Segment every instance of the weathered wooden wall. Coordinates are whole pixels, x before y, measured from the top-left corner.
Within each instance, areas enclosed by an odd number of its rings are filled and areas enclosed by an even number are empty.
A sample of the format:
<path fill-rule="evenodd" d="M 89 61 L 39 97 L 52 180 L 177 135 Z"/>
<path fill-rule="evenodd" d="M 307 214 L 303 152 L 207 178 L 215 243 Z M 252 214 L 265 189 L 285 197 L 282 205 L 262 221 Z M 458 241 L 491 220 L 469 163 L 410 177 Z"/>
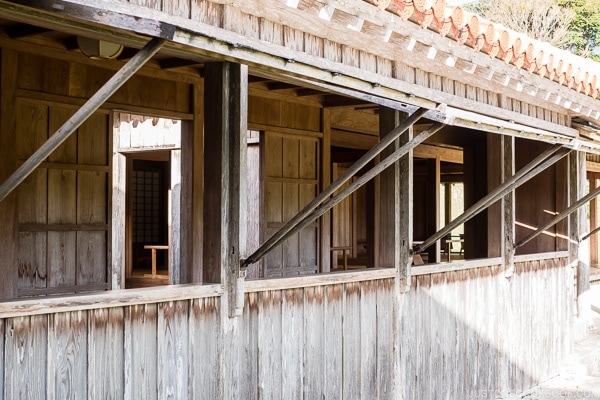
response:
<path fill-rule="evenodd" d="M 214 399 L 219 398 L 219 361 L 218 354 L 219 332 L 217 319 L 220 311 L 219 297 L 208 297 L 188 300 L 174 301 L 18 317 L 3 319 L 0 328 L 3 343 L 1 363 L 4 371 L 1 395 L 3 399 L 133 399 L 137 398 L 154 399 Z"/>
<path fill-rule="evenodd" d="M 219 296 L 127 305 L 111 308 L 87 309 L 74 303 L 75 310 L 62 309 L 48 314 L 11 317 L 0 320 L 0 362 L 3 371 L 0 394 L 4 399 L 99 398 L 169 398 L 214 399 L 219 397 L 229 369 L 241 367 L 239 399 L 357 399 L 494 398 L 523 391 L 540 381 L 557 374 L 560 363 L 569 352 L 572 294 L 572 271 L 564 258 L 517 263 L 513 277 L 507 281 L 499 265 L 419 276 L 416 268 L 409 293 L 396 294 L 393 274 L 374 280 L 355 279 L 333 283 L 312 276 L 310 286 L 276 289 L 276 280 L 268 284 L 253 282 L 245 296 L 245 304 L 238 337 L 233 340 L 242 350 L 238 365 L 223 365 L 222 333 L 219 322 L 221 310 Z"/>
<path fill-rule="evenodd" d="M 8 281 L 17 291 L 2 291 L 0 297 L 7 298 L 108 289 L 110 281 L 110 213 L 112 125 L 111 109 L 132 110 L 138 113 L 160 114 L 190 119 L 191 104 L 191 84 L 175 80 L 162 79 L 142 74 L 134 77 L 88 120 L 16 189 L 16 203 L 5 202 L 3 208 L 13 207 L 15 229 L 8 228 L 1 244 L 4 254 L 15 254 L 13 262 L 6 262 L 0 266 Z M 8 155 L 4 174 L 11 173 L 36 150 L 113 74 L 111 70 L 35 54 L 27 47 L 21 52 L 3 51 L 3 59 L 14 71 L 10 85 L 2 85 L 2 97 L 12 102 L 11 110 L 5 107 L 1 116 L 7 123 L 0 133 L 5 150 L 9 148 L 8 136 L 12 137 L 14 151 Z M 129 140 L 129 144 L 139 147 L 145 145 Z"/>

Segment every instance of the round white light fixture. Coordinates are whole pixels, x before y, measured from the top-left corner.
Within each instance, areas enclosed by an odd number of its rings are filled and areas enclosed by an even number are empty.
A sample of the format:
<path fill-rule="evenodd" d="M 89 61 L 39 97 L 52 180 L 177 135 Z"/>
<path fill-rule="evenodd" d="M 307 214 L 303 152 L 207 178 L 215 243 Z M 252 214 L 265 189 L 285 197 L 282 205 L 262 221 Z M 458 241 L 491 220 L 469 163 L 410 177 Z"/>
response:
<path fill-rule="evenodd" d="M 109 42 L 101 40 L 78 36 L 77 41 L 80 50 L 87 56 L 94 59 L 113 59 L 118 57 L 121 53 L 123 49 L 123 45 Z"/>

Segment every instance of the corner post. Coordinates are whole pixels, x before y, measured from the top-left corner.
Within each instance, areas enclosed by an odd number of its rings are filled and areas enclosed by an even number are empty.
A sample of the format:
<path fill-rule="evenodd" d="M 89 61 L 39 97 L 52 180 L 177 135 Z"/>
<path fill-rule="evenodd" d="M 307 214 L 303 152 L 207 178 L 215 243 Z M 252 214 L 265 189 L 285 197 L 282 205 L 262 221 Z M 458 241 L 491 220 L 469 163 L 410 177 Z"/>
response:
<path fill-rule="evenodd" d="M 240 203 L 246 198 L 246 178 L 245 174 L 248 96 L 247 91 L 247 66 L 225 62 L 223 63 L 208 63 L 205 67 L 205 113 L 204 202 L 204 282 L 223 283 L 226 289 L 228 301 L 227 306 L 229 317 L 241 316 L 243 308 L 243 290 L 244 274 L 240 267 L 240 261 L 246 254 L 246 207 Z"/>
<path fill-rule="evenodd" d="M 502 214 L 503 218 L 502 229 L 503 234 L 502 249 L 502 254 L 504 262 L 504 273 L 506 278 L 510 278 L 514 273 L 514 257 L 515 253 L 514 249 L 515 231 L 515 192 L 514 190 L 504 195 L 502 202 Z M 515 139 L 511 136 L 502 136 L 502 159 L 503 159 L 501 180 L 504 182 L 515 174 L 515 166 L 514 147 Z"/>
<path fill-rule="evenodd" d="M 576 323 L 575 326 L 579 326 L 586 331 L 584 332 L 575 333 L 587 337 L 587 328 L 592 325 L 591 312 L 589 270 L 589 250 L 588 245 L 589 241 L 580 241 L 586 231 L 587 223 L 586 212 L 586 208 L 580 207 L 569 216 L 569 253 L 570 265 L 576 270 L 577 276 L 576 287 L 577 309 L 577 319 L 581 324 Z M 569 154 L 569 204 L 575 203 L 586 194 L 586 156 L 584 152 L 574 151 Z"/>

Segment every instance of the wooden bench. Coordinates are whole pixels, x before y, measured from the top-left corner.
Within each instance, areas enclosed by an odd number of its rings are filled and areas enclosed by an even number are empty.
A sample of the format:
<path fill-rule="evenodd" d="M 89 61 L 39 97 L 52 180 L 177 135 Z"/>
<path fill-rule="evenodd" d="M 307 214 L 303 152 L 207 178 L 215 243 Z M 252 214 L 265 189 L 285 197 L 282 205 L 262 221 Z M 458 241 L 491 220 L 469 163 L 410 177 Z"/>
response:
<path fill-rule="evenodd" d="M 332 256 L 338 251 L 342 251 L 343 257 L 343 262 L 344 270 L 347 270 L 347 266 L 348 266 L 347 262 L 348 258 L 348 252 L 353 250 L 352 246 L 332 246 L 330 249 Z M 337 265 L 337 258 L 336 260 L 336 267 Z"/>
<path fill-rule="evenodd" d="M 163 275 L 157 275 L 156 270 L 157 270 L 156 265 L 157 259 L 156 254 L 157 250 L 166 250 L 167 252 L 171 249 L 169 245 L 145 245 L 143 249 L 150 249 L 152 253 L 151 254 L 151 260 L 152 274 L 146 274 L 143 276 L 147 277 L 163 279 L 168 279 L 168 274 L 166 277 Z M 168 253 L 167 256 L 168 258 Z"/>

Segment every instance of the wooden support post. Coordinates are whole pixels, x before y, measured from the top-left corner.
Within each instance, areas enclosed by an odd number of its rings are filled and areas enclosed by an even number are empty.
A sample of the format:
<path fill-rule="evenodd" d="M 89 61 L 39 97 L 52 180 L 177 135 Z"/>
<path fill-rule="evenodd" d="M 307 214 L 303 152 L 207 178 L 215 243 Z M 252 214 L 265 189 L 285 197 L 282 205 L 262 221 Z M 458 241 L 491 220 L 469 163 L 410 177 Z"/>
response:
<path fill-rule="evenodd" d="M 400 189 L 399 182 L 400 177 L 399 162 L 397 162 L 380 173 L 379 177 L 379 184 L 378 215 L 376 214 L 378 232 L 375 236 L 378 240 L 375 244 L 374 249 L 377 254 L 375 258 L 375 267 L 398 267 L 400 260 L 400 232 L 399 193 Z M 385 107 L 379 107 L 379 126 L 380 136 L 384 135 L 395 127 L 401 125 L 402 119 L 406 119 L 407 115 L 398 111 Z M 399 141 L 397 140 L 380 154 L 385 157 L 394 152 L 399 146 Z M 407 137 L 406 133 L 401 137 Z M 409 133 L 412 129 L 413 128 L 409 128 Z"/>
<path fill-rule="evenodd" d="M 591 324 L 590 309 L 591 305 L 590 296 L 589 263 L 589 250 L 580 239 L 587 229 L 586 210 L 582 208 L 576 207 L 569 220 L 569 252 L 571 264 L 576 270 L 577 277 L 576 282 L 577 314 L 580 319 L 584 321 L 589 318 Z M 584 152 L 572 152 L 569 158 L 569 195 L 571 208 L 579 203 L 578 199 L 586 192 L 586 157 Z M 600 188 L 589 193 L 597 195 Z M 590 196 L 583 196 L 584 199 Z M 588 326 L 588 321 L 584 324 Z"/>
<path fill-rule="evenodd" d="M 171 187 L 169 192 L 170 198 L 169 204 L 170 208 L 169 213 L 170 213 L 169 242 L 170 247 L 168 264 L 169 280 L 169 284 L 178 284 L 182 283 L 181 277 L 182 271 L 181 258 L 182 226 L 186 224 L 182 219 L 182 199 L 181 195 L 182 179 L 182 151 L 178 149 L 171 151 L 171 174 L 170 181 Z"/>
<path fill-rule="evenodd" d="M 440 185 L 441 165 L 439 157 L 431 159 L 427 159 L 426 205 L 426 231 L 428 235 L 435 233 L 440 227 Z M 428 250 L 428 261 L 438 263 L 441 261 L 441 249 L 444 248 L 449 249 L 445 244 L 442 248 L 440 241 L 436 241 Z M 450 261 L 450 254 L 447 253 L 448 261 Z"/>
<path fill-rule="evenodd" d="M 124 84 L 149 60 L 156 54 L 165 43 L 165 39 L 154 38 L 149 42 L 114 75 L 80 108 L 37 150 L 0 186 L 0 202 L 24 180 L 54 151 L 84 122 L 111 96 Z"/>
<path fill-rule="evenodd" d="M 320 149 L 321 161 L 321 191 L 328 187 L 331 181 L 331 113 L 330 109 L 323 109 L 321 115 L 323 136 Z M 331 268 L 331 256 L 330 252 L 331 238 L 331 213 L 327 213 L 322 216 L 320 229 L 321 237 L 321 245 L 320 264 L 321 272 L 330 272 Z"/>
<path fill-rule="evenodd" d="M 247 66 L 226 62 L 205 64 L 204 71 L 205 98 L 204 171 L 204 249 L 203 273 L 205 282 L 222 283 L 225 289 L 220 299 L 221 312 L 219 316 L 220 335 L 218 341 L 214 345 L 222 349 L 219 361 L 220 374 L 218 398 L 239 399 L 242 370 L 241 356 L 243 349 L 239 344 L 240 326 L 244 303 L 244 283 L 245 275 L 240 267 L 240 259 L 245 256 L 247 220 L 246 207 L 247 192 L 246 175 L 248 89 L 247 80 Z"/>
<path fill-rule="evenodd" d="M 591 235 L 588 245 L 590 249 L 590 265 L 598 265 L 598 239 L 596 235 Z M 598 225 L 597 217 L 598 207 L 598 200 L 593 198 L 590 202 L 590 207 L 589 211 L 590 221 L 589 220 L 590 229 Z M 589 179 L 589 190 L 592 191 L 598 187 L 597 183 L 596 174 L 592 174 L 588 175 Z M 580 240 L 582 241 L 586 239 L 587 235 Z"/>
<path fill-rule="evenodd" d="M 247 107 L 247 66 L 230 63 L 208 63 L 205 68 L 205 115 L 211 115 L 205 120 L 206 132 L 205 137 L 204 178 L 204 274 L 205 282 L 218 283 L 223 282 L 227 288 L 229 313 L 230 317 L 241 315 L 243 307 L 243 289 L 244 275 L 240 268 L 240 259 L 245 255 L 246 237 L 246 167 Z"/>
<path fill-rule="evenodd" d="M 13 170 L 17 163 L 16 156 L 16 137 L 14 133 L 16 128 L 16 114 L 15 110 L 18 68 L 18 55 L 16 51 L 8 48 L 0 48 L 0 149 L 5 150 L 0 158 L 0 181 L 4 181 Z M 0 282 L 0 299 L 6 299 L 15 298 L 18 284 L 17 251 L 18 236 L 17 227 L 17 195 L 15 193 L 0 202 L 0 236 L 3 240 L 0 244 L 0 272 L 3 278 Z"/>
<path fill-rule="evenodd" d="M 398 183 L 399 190 L 398 195 L 398 206 L 396 211 L 399 216 L 398 234 L 399 238 L 399 261 L 396 280 L 397 284 L 397 295 L 399 296 L 401 292 L 406 292 L 410 290 L 411 286 L 411 271 L 413 260 L 412 253 L 413 231 L 413 190 L 414 186 L 413 182 L 414 178 L 413 169 L 413 152 L 409 151 L 398 160 L 398 168 L 399 172 Z M 403 146 L 413 141 L 413 130 L 412 128 L 399 138 L 399 145 Z M 401 318 L 394 318 L 398 320 Z"/>
<path fill-rule="evenodd" d="M 513 246 L 515 238 L 515 194 L 514 190 L 504 194 L 502 205 L 502 231 L 503 235 L 502 248 L 502 254 L 504 261 L 504 265 L 505 277 L 510 278 L 514 272 L 514 259 L 515 251 Z M 502 180 L 505 181 L 515 174 L 515 158 L 514 149 L 515 139 L 511 136 L 502 136 L 502 154 L 503 158 L 502 173 Z"/>

